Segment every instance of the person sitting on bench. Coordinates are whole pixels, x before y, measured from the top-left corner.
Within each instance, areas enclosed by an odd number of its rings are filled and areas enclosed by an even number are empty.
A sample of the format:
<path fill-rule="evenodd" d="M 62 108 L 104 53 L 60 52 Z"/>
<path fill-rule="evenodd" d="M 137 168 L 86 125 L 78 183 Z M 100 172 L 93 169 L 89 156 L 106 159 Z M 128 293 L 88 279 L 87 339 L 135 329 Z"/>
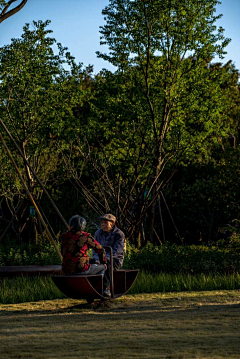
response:
<path fill-rule="evenodd" d="M 86 220 L 82 217 L 78 215 L 74 215 L 69 221 L 70 230 L 62 235 L 61 251 L 63 258 L 62 266 L 62 270 L 65 275 L 76 274 L 103 274 L 103 276 L 105 272 L 107 260 L 105 250 L 89 233 L 84 232 L 86 224 Z M 99 263 L 91 264 L 90 265 L 89 250 L 91 247 L 98 255 L 99 259 Z"/>
<path fill-rule="evenodd" d="M 116 217 L 111 214 L 106 214 L 100 217 L 101 223 L 101 228 L 95 232 L 95 239 L 103 246 L 108 246 L 112 247 L 113 251 L 113 270 L 116 271 L 122 267 L 124 258 L 124 250 L 125 236 L 123 232 L 116 226 Z M 107 269 L 103 281 L 105 290 L 104 291 L 104 296 L 109 297 L 111 296 L 110 287 L 110 254 L 108 250 L 106 250 L 107 260 L 108 258 L 107 265 Z M 95 263 L 100 263 L 100 258 L 98 253 L 94 250 L 93 254 L 93 258 L 95 261 Z"/>

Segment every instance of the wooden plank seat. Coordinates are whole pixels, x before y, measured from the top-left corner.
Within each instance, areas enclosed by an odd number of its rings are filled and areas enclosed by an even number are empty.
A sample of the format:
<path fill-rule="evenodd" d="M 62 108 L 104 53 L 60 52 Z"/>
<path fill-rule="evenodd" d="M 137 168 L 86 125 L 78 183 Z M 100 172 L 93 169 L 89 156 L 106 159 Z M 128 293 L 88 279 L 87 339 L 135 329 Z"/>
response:
<path fill-rule="evenodd" d="M 31 265 L 27 266 L 0 266 L 0 277 L 12 277 L 24 275 L 25 276 L 35 276 L 42 275 L 40 276 L 51 275 L 57 275 L 62 273 L 61 266 L 61 265 Z"/>

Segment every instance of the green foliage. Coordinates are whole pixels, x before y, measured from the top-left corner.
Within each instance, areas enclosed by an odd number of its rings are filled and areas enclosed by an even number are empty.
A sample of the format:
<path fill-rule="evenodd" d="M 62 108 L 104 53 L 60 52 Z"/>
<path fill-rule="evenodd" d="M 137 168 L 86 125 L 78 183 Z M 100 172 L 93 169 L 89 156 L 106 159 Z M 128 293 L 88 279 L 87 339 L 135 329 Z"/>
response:
<path fill-rule="evenodd" d="M 79 84 L 83 72 L 80 65 L 76 64 L 67 49 L 49 35 L 53 32 L 47 28 L 51 22 L 33 21 L 34 30 L 30 30 L 30 24 L 25 24 L 21 38 L 13 39 L 11 44 L 3 46 L 0 50 L 0 95 L 1 117 L 12 134 L 24 154 L 43 182 L 53 181 L 56 174 L 60 170 L 62 151 L 70 146 L 69 136 L 72 132 L 72 123 L 75 118 L 72 110 L 76 104 L 80 105 L 84 91 Z M 0 159 L 4 166 L 0 168 L 2 179 L 2 193 L 7 197 L 10 180 L 20 190 L 21 186 L 4 152 L 3 152 Z M 7 142 L 24 176 L 28 181 L 28 185 L 38 193 L 39 189 L 34 186 L 34 180 L 28 170 L 23 167 L 21 159 L 15 155 L 16 149 L 6 136 Z M 58 176 L 59 180 L 64 180 Z"/>
<path fill-rule="evenodd" d="M 230 40 L 224 40 L 222 28 L 217 29 L 215 23 L 221 16 L 214 16 L 215 8 L 218 2 L 217 0 L 205 0 L 204 2 L 195 0 L 186 1 L 184 0 L 158 0 L 150 1 L 110 0 L 109 5 L 102 11 L 105 17 L 106 23 L 101 29 L 102 39 L 102 44 L 108 44 L 110 51 L 109 55 L 105 54 L 99 55 L 117 66 L 124 68 L 130 65 L 134 66 L 146 61 L 145 55 L 150 47 L 150 56 L 153 57 L 157 52 L 172 63 L 179 64 L 182 57 L 188 52 L 193 52 L 193 56 L 199 59 L 208 57 L 218 53 L 221 57 L 224 53 L 223 49 Z"/>
<path fill-rule="evenodd" d="M 240 220 L 236 219 L 235 219 L 231 221 L 231 223 L 224 227 L 220 229 L 220 233 L 221 233 L 224 235 L 225 239 L 218 241 L 218 245 L 226 246 L 229 248 L 236 248 L 238 251 L 240 248 Z"/>
<path fill-rule="evenodd" d="M 224 248 L 216 246 L 203 246 L 205 245 L 198 246 L 194 245 L 188 246 L 179 246 L 168 243 L 159 247 L 155 247 L 149 244 L 142 249 L 138 250 L 135 249 L 128 252 L 128 258 L 124 265 L 130 268 L 138 268 L 149 273 L 172 273 L 179 274 L 177 273 L 188 274 L 208 274 L 210 273 L 215 275 L 220 274 L 231 274 L 236 272 L 240 272 L 240 248 Z"/>
<path fill-rule="evenodd" d="M 98 56 L 112 63 L 118 69 L 114 75 L 104 71 L 96 80 L 95 89 L 100 96 L 94 96 L 92 109 L 98 119 L 92 122 L 95 127 L 92 133 L 97 136 L 90 137 L 91 144 L 81 148 L 87 162 L 92 154 L 93 161 L 89 163 L 89 170 L 97 180 L 91 183 L 91 193 L 100 193 L 102 198 L 102 207 L 109 208 L 116 212 L 121 229 L 126 232 L 128 238 L 140 238 L 142 226 L 147 214 L 149 225 L 149 240 L 153 241 L 153 232 L 155 209 L 154 200 L 161 189 L 168 183 L 179 164 L 186 165 L 193 163 L 208 164 L 215 148 L 219 150 L 222 138 L 229 132 L 228 112 L 229 108 L 228 97 L 229 93 L 223 85 L 231 82 L 229 73 L 234 69 L 218 64 L 211 64 L 213 57 L 217 55 L 222 58 L 225 53 L 224 49 L 230 40 L 223 37 L 224 29 L 216 27 L 216 21 L 222 16 L 215 16 L 215 8 L 218 2 L 210 0 L 172 1 L 159 0 L 149 1 L 111 0 L 103 12 L 105 19 L 105 25 L 101 27 L 101 43 L 108 46 L 109 54 L 97 52 Z M 152 196 L 153 203 L 143 196 L 145 188 L 149 188 L 148 197 Z M 109 203 L 107 204 L 102 192 L 108 192 Z M 101 202 L 101 198 L 97 196 L 91 202 Z"/>
<path fill-rule="evenodd" d="M 228 145 L 228 140 L 223 140 L 223 147 L 213 153 L 210 163 L 203 165 L 199 163 L 185 165 L 180 167 L 173 180 L 164 191 L 165 196 L 170 207 L 179 231 L 184 239 L 184 244 L 190 244 L 213 243 L 224 237 L 219 231 L 225 224 L 230 223 L 233 218 L 238 218 L 240 208 L 239 204 L 240 194 L 239 180 L 239 144 L 234 149 Z M 168 217 L 165 215 L 164 220 L 167 234 L 171 235 L 167 221 Z"/>
<path fill-rule="evenodd" d="M 128 247 L 124 262 L 124 268 L 137 268 L 146 272 L 155 274 L 160 273 L 170 273 L 191 275 L 212 273 L 213 275 L 224 274 L 228 274 L 240 272 L 240 251 L 239 238 L 234 235 L 227 241 L 219 241 L 216 246 L 198 246 L 194 245 L 190 246 L 181 246 L 173 245 L 168 243 L 159 247 L 148 244 L 145 248 L 139 249 L 132 247 Z M 53 247 L 48 243 L 33 245 L 32 244 L 17 246 L 6 246 L 0 245 L 0 265 L 43 265 L 60 264 L 59 259 Z M 227 227 L 228 229 L 236 231 L 236 227 Z"/>
<path fill-rule="evenodd" d="M 0 0 L 0 11 L 4 10 L 3 9 L 6 5 L 6 0 Z"/>
<path fill-rule="evenodd" d="M 135 127 L 139 126 L 144 117 L 144 125 L 142 129 L 146 136 L 145 140 L 152 143 L 156 158 L 153 166 L 164 166 L 166 158 L 173 157 L 173 163 L 180 157 L 181 160 L 199 157 L 203 160 L 208 159 L 211 148 L 210 143 L 214 142 L 226 132 L 227 126 L 221 126 L 227 118 L 223 115 L 226 103 L 223 99 L 220 85 L 225 81 L 226 71 L 220 67 L 210 65 L 211 60 L 216 54 L 221 58 L 225 54 L 224 49 L 230 40 L 224 38 L 222 28 L 217 28 L 215 23 L 221 16 L 214 16 L 216 1 L 208 0 L 203 3 L 197 0 L 185 1 L 169 1 L 161 0 L 147 1 L 111 0 L 109 4 L 103 11 L 106 23 L 101 29 L 102 43 L 109 46 L 109 54 L 98 53 L 99 57 L 109 61 L 119 69 L 119 75 L 128 78 L 121 86 L 115 100 L 123 108 L 118 113 L 118 122 L 121 122 L 121 112 L 130 105 L 130 116 L 134 118 Z M 131 100 L 126 101 L 127 93 L 131 96 Z M 122 121 L 126 122 L 127 115 Z"/>
<path fill-rule="evenodd" d="M 44 243 L 34 244 L 27 244 L 17 245 L 13 243 L 5 244 L 0 246 L 0 266 L 13 266 L 36 265 L 48 265 L 61 264 L 58 256 L 55 249 L 48 241 Z M 60 244 L 59 247 L 60 250 Z"/>
<path fill-rule="evenodd" d="M 89 218 L 95 228 L 95 219 L 92 208 L 98 213 L 109 210 L 117 214 L 119 227 L 136 239 L 144 227 L 146 237 L 152 226 L 161 235 L 161 229 L 158 221 L 147 223 L 154 210 L 157 218 L 158 205 L 149 213 L 149 201 L 143 195 L 146 188 L 150 188 L 149 197 L 163 188 L 171 211 L 185 243 L 197 243 L 200 239 L 209 244 L 219 237 L 218 227 L 239 215 L 239 148 L 229 148 L 226 138 L 230 133 L 237 138 L 240 116 L 239 73 L 230 61 L 225 65 L 212 63 L 213 57 L 217 55 L 222 58 L 229 39 L 225 39 L 222 27 L 216 28 L 216 21 L 221 17 L 215 15 L 216 0 L 155 0 L 151 1 L 111 0 L 103 12 L 106 22 L 101 29 L 102 43 L 109 46 L 110 53 L 97 55 L 117 66 L 115 74 L 105 70 L 94 77 L 91 65 L 83 71 L 82 64 L 77 65 L 68 50 L 56 41 L 48 28 L 50 22 L 33 22 L 33 28 L 26 23 L 22 36 L 0 49 L 0 115 L 44 184 L 49 188 L 65 217 L 71 217 L 72 211 L 79 212 Z M 18 198 L 26 195 L 2 147 L 0 155 L 1 197 L 8 198 L 13 210 Z M 41 198 L 41 191 L 6 136 L 7 142 L 32 192 Z M 2 262 L 30 263 L 23 253 L 13 249 L 10 259 L 5 258 Z M 56 215 L 43 198 L 41 202 L 50 222 L 60 227 Z M 163 210 L 166 231 L 173 225 L 167 221 Z M 3 213 L 4 224 L 10 218 Z M 172 176 L 177 168 L 178 172 L 176 179 Z M 237 247 L 238 237 L 233 237 L 234 242 Z M 78 195 L 81 190 L 86 198 Z M 0 9 L 4 2 L 0 0 Z M 192 266 L 186 265 L 186 271 Z M 155 185 L 150 185 L 156 179 Z"/>

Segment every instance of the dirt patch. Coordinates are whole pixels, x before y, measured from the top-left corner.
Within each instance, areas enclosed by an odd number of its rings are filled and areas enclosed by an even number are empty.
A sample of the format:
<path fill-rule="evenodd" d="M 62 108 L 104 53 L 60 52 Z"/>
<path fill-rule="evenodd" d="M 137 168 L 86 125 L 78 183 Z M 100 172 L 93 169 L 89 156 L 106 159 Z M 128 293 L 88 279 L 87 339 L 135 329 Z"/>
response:
<path fill-rule="evenodd" d="M 1 323 L 0 328 L 0 358 L 68 359 L 75 358 L 91 359 L 96 358 L 163 358 L 167 359 L 220 358 L 240 358 L 240 291 L 216 291 L 214 292 L 205 292 L 153 294 L 126 296 L 114 301 L 98 302 L 89 305 L 82 301 L 69 299 L 37 302 L 0 306 Z"/>

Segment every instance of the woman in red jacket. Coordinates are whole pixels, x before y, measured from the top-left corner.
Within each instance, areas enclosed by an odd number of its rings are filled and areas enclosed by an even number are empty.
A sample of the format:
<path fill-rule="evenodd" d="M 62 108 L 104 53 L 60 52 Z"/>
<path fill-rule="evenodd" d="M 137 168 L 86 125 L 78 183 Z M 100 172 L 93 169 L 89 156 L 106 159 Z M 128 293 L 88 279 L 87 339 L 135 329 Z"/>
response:
<path fill-rule="evenodd" d="M 104 274 L 105 272 L 107 259 L 106 258 L 105 250 L 102 247 L 89 233 L 84 232 L 86 224 L 86 220 L 82 217 L 78 215 L 74 215 L 69 221 L 70 230 L 62 235 L 62 241 L 61 250 L 63 257 L 62 270 L 64 274 Z M 90 264 L 89 248 L 92 248 L 99 256 L 100 264 Z"/>

